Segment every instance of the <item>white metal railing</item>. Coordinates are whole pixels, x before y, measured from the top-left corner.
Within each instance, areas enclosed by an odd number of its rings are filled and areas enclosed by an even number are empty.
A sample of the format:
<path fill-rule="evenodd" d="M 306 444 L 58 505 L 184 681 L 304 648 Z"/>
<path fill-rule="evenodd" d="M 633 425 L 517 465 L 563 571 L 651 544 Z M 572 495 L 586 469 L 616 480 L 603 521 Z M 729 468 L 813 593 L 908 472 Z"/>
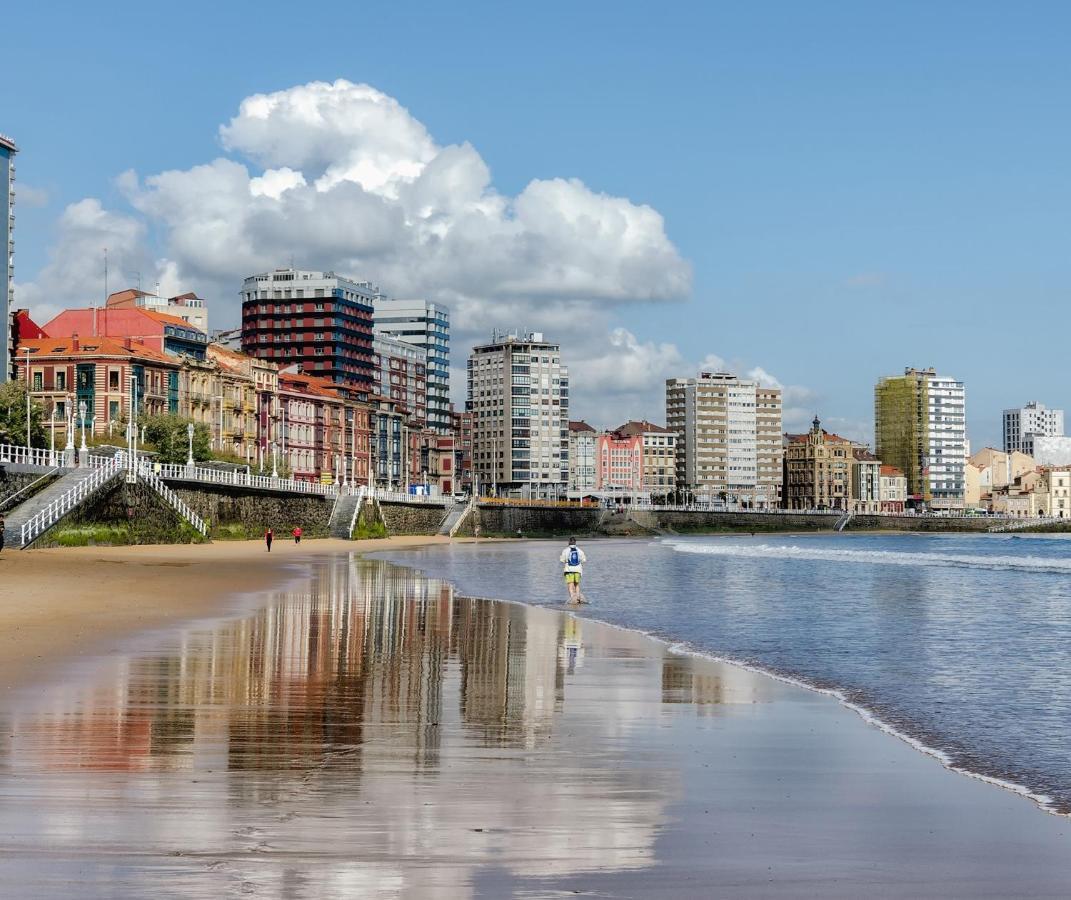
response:
<path fill-rule="evenodd" d="M 147 463 L 142 463 L 139 467 L 138 475 L 162 497 L 184 518 L 203 536 L 207 536 L 208 526 L 174 491 L 169 488 Z"/>
<path fill-rule="evenodd" d="M 357 498 L 350 520 L 348 534 L 351 538 L 354 531 L 361 507 L 366 498 L 366 487 L 362 484 L 358 489 L 356 494 Z"/>
<path fill-rule="evenodd" d="M 106 465 L 102 465 L 93 469 L 90 475 L 56 498 L 22 525 L 21 532 L 21 546 L 25 546 L 50 527 L 61 517 L 76 507 L 87 497 L 122 471 L 125 463 L 121 454 L 115 457 Z"/>
<path fill-rule="evenodd" d="M 396 491 L 390 491 L 376 488 L 372 490 L 371 496 L 380 501 L 410 503 L 423 503 L 439 505 L 445 504 L 446 500 L 443 496 L 437 496 L 422 494 L 417 495 Z"/>
<path fill-rule="evenodd" d="M 243 472 L 211 469 L 201 467 L 167 463 L 151 465 L 150 470 L 155 472 L 162 478 L 170 480 L 192 480 L 206 483 L 245 487 L 329 496 L 339 493 L 340 485 L 328 484 L 249 474 Z"/>
<path fill-rule="evenodd" d="M 53 452 L 47 449 L 33 448 L 27 448 L 23 446 L 0 444 L 0 463 L 21 464 L 53 468 L 59 465 L 59 461 L 63 455 L 62 451 Z"/>

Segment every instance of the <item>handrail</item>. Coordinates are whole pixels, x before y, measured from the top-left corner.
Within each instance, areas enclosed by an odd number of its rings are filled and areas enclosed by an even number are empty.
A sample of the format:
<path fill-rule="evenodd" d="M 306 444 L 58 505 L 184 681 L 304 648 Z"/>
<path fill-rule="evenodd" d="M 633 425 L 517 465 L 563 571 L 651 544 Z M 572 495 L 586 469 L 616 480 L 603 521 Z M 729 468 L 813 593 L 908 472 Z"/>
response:
<path fill-rule="evenodd" d="M 92 474 L 82 480 L 55 499 L 23 524 L 21 528 L 21 546 L 24 548 L 33 540 L 54 524 L 61 516 L 73 509 L 85 498 L 116 476 L 124 467 L 123 455 L 119 454 L 108 464 L 92 469 Z"/>
<path fill-rule="evenodd" d="M 257 488 L 261 489 L 332 496 L 339 493 L 339 485 L 248 474 L 242 472 L 212 469 L 201 467 L 170 463 L 163 463 L 159 465 L 158 473 L 162 479 L 197 481 L 208 483 Z"/>
<path fill-rule="evenodd" d="M 155 490 L 184 518 L 203 536 L 207 536 L 208 526 L 186 503 L 157 476 L 147 464 L 143 463 L 138 473 L 141 478 Z"/>
<path fill-rule="evenodd" d="M 4 444 L 0 444 L 0 463 L 22 464 L 48 467 L 53 468 L 57 466 L 56 459 L 62 455 L 62 451 L 51 451 L 47 449 L 35 448 L 27 448 L 23 446 Z"/>
<path fill-rule="evenodd" d="M 357 501 L 354 506 L 354 508 L 349 525 L 348 535 L 352 537 L 360 510 L 363 503 L 366 498 L 366 489 L 364 485 L 361 485 L 357 493 Z"/>
<path fill-rule="evenodd" d="M 61 470 L 59 467 L 54 467 L 0 502 L 0 511 L 4 511 L 12 506 L 12 501 L 16 500 L 19 496 L 29 491 L 41 482 L 51 477 Z"/>
<path fill-rule="evenodd" d="M 445 505 L 447 499 L 442 496 L 434 496 L 426 494 L 409 494 L 404 492 L 383 490 L 377 488 L 372 491 L 371 496 L 380 501 L 408 503 L 421 503 L 439 505 Z"/>

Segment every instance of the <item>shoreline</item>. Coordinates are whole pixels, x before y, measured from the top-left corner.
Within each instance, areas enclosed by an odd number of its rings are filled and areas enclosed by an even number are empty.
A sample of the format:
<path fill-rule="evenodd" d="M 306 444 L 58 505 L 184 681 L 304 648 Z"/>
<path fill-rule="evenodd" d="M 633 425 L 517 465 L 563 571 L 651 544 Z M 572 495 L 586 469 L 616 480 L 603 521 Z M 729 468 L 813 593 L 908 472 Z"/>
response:
<path fill-rule="evenodd" d="M 584 620 L 627 633 L 641 636 L 664 646 L 668 651 L 747 671 L 834 700 L 839 706 L 852 712 L 865 724 L 906 745 L 922 756 L 935 760 L 945 771 L 994 787 L 1027 800 L 1044 814 L 1071 821 L 1071 812 L 1053 807 L 1053 797 L 1033 790 L 1025 785 L 956 764 L 948 752 L 932 745 L 885 720 L 880 711 L 851 700 L 843 688 L 828 687 L 815 683 L 800 675 L 782 671 L 757 663 L 693 646 L 687 640 L 665 637 L 659 634 L 621 625 L 595 616 L 591 606 L 571 607 L 564 603 L 558 608 L 516 599 L 479 596 L 473 599 L 517 605 L 526 608 L 559 610 L 566 615 L 581 613 Z M 427 578 L 443 578 L 416 565 L 407 566 Z M 671 540 L 685 535 L 646 536 L 646 540 Z M 383 552 L 420 549 L 415 547 L 385 548 Z M 803 537 L 814 536 L 816 532 L 796 532 L 789 536 Z M 469 596 L 460 585 L 450 582 L 459 595 Z M 639 536 L 625 536 L 617 539 L 645 539 Z M 888 534 L 901 535 L 906 533 L 891 530 Z M 712 534 L 701 537 L 718 537 L 724 535 Z M 766 535 L 757 533 L 751 536 L 758 537 Z"/>

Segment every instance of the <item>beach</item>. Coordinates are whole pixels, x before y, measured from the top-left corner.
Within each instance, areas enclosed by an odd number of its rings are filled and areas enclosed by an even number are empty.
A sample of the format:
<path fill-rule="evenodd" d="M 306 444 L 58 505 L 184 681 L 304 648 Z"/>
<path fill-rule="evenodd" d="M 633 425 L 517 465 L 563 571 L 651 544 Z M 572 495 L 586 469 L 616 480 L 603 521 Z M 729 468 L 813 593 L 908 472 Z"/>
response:
<path fill-rule="evenodd" d="M 1071 877 L 1071 820 L 1044 813 L 1022 796 L 953 772 L 868 723 L 834 699 L 746 669 L 674 650 L 655 639 L 559 610 L 461 596 L 450 583 L 389 562 L 357 558 L 358 545 L 311 542 L 268 555 L 253 544 L 29 552 L 4 577 L 5 639 L 22 660 L 5 663 L 7 691 L 0 709 L 0 878 L 23 896 L 79 896 L 462 897 L 593 895 L 620 897 L 1063 897 Z M 34 615 L 8 612 L 12 596 L 24 593 L 36 603 Z M 10 622 L 32 637 L 22 642 L 6 636 Z"/>
<path fill-rule="evenodd" d="M 87 653 L 109 653 L 126 637 L 177 623 L 220 614 L 233 607 L 241 596 L 277 587 L 301 560 L 325 554 L 429 545 L 446 539 L 435 537 L 396 537 L 369 541 L 306 540 L 298 546 L 290 539 L 276 539 L 270 554 L 262 541 L 237 541 L 195 545 L 62 548 L 24 552 L 10 549 L 0 554 L 0 684 L 7 688 L 47 674 Z"/>

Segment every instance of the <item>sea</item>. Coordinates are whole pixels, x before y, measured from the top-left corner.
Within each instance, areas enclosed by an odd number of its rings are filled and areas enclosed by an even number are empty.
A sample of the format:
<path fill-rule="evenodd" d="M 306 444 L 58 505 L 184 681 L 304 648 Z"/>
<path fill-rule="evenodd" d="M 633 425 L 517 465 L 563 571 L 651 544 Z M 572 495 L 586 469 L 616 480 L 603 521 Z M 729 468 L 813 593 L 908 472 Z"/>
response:
<path fill-rule="evenodd" d="M 874 723 L 954 768 L 1030 796 L 1049 812 L 1071 814 L 1071 540 L 1064 536 L 871 534 L 765 535 L 748 536 L 669 537 L 657 539 L 594 539 L 580 542 L 588 558 L 582 587 L 589 604 L 576 613 L 653 636 L 685 651 L 731 661 L 832 694 Z M 558 559 L 564 542 L 521 541 L 440 546 L 379 555 L 453 583 L 463 594 L 560 607 L 566 597 Z"/>

